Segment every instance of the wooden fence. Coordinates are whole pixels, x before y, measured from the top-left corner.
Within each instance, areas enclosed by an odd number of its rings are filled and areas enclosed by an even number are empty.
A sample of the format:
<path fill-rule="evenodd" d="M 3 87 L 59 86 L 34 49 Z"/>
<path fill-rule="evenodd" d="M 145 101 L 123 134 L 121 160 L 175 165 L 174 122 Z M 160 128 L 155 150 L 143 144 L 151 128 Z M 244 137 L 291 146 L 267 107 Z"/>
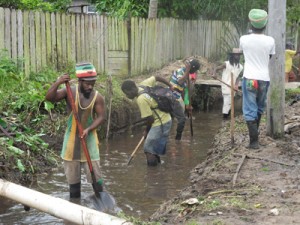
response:
<path fill-rule="evenodd" d="M 36 72 L 47 66 L 51 66 L 60 71 L 67 65 L 82 61 L 90 61 L 95 65 L 98 72 L 122 76 L 135 75 L 151 70 L 160 68 L 165 64 L 175 59 L 179 59 L 193 55 L 200 55 L 208 58 L 225 52 L 222 43 L 226 43 L 233 47 L 234 43 L 232 36 L 237 37 L 235 29 L 227 23 L 219 21 L 195 20 L 180 20 L 168 18 L 160 19 L 153 19 L 133 18 L 126 20 L 97 15 L 52 13 L 31 11 L 23 11 L 4 8 L 0 8 L 0 49 L 6 49 L 9 57 L 22 59 L 25 73 Z M 228 28 L 231 32 L 230 38 L 226 40 Z"/>

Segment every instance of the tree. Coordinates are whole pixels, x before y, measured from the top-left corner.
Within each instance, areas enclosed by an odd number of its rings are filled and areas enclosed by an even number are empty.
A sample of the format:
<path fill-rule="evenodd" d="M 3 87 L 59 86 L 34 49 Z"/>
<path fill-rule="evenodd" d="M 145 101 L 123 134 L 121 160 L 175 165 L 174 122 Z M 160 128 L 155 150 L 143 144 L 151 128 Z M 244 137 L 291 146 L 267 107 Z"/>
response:
<path fill-rule="evenodd" d="M 157 0 L 150 0 L 149 6 L 148 17 L 149 18 L 157 18 L 157 8 L 158 4 Z"/>
<path fill-rule="evenodd" d="M 67 6 L 71 4 L 72 0 L 51 0 L 47 1 L 39 0 L 14 0 L 10 1 L 4 0 L 0 0 L 0 7 L 9 8 L 19 9 L 24 10 L 40 10 L 52 12 L 62 11 L 66 11 L 67 7 Z"/>

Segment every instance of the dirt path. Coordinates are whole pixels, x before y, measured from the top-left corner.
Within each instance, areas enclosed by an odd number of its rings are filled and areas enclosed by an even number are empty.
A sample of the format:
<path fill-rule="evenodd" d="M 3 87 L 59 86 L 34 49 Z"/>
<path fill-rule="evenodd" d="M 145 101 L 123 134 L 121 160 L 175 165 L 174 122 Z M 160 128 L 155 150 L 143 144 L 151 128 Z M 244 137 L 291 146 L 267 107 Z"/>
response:
<path fill-rule="evenodd" d="M 286 105 L 285 114 L 285 122 L 290 124 L 289 133 L 279 140 L 275 140 L 266 136 L 265 121 L 265 117 L 262 118 L 262 123 L 260 127 L 260 143 L 264 145 L 258 150 L 249 150 L 245 147 L 249 141 L 247 128 L 245 123 L 242 118 L 237 118 L 235 129 L 235 145 L 231 147 L 229 127 L 231 122 L 226 123 L 216 136 L 212 147 L 206 161 L 196 167 L 191 173 L 189 183 L 185 189 L 180 192 L 178 196 L 162 205 L 160 209 L 149 219 L 152 221 L 158 221 L 164 224 L 212 224 L 217 225 L 248 224 L 281 225 L 300 224 L 300 138 L 300 130 L 298 122 L 300 115 L 300 103 L 298 102 L 291 106 Z M 189 199 L 194 202 L 188 204 L 183 202 Z M 241 168 L 238 173 L 237 168 Z"/>

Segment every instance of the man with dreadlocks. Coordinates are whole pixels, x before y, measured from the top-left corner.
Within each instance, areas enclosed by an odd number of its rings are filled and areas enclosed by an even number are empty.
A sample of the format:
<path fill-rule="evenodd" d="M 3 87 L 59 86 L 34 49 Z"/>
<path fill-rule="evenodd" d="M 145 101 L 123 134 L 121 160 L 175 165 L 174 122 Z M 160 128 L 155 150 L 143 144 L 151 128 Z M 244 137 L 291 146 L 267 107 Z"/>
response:
<path fill-rule="evenodd" d="M 238 87 L 238 79 L 237 79 L 239 75 L 243 69 L 243 66 L 239 63 L 240 61 L 240 54 L 239 49 L 233 48 L 233 51 L 228 54 L 228 61 L 226 61 L 221 65 L 215 68 L 214 74 L 218 71 L 223 69 L 222 76 L 222 81 L 230 86 L 231 86 L 231 72 L 233 75 L 233 82 L 235 83 L 235 87 L 233 88 L 237 89 Z M 224 120 L 225 119 L 227 119 L 230 113 L 231 105 L 231 89 L 227 86 L 224 84 L 222 84 L 221 87 L 223 99 L 223 106 L 222 111 Z"/>
<path fill-rule="evenodd" d="M 79 136 L 77 125 L 75 121 L 75 117 L 71 109 L 71 104 L 67 97 L 67 91 L 65 87 L 59 87 L 69 81 L 70 81 L 70 74 L 62 74 L 51 86 L 47 92 L 46 96 L 46 100 L 53 102 L 66 101 L 68 115 L 67 128 L 65 132 L 61 155 L 63 161 L 66 178 L 69 184 L 70 198 L 79 198 L 81 194 L 81 168 L 84 168 L 86 172 L 88 182 L 92 184 L 92 180 L 86 157 L 83 151 L 80 139 L 85 139 L 92 163 L 94 173 L 97 180 L 101 179 L 101 174 L 99 148 L 99 143 L 96 129 L 105 121 L 105 104 L 103 96 L 98 91 L 94 90 L 94 86 L 97 79 L 97 74 L 94 66 L 90 62 L 76 63 L 76 76 L 78 79 L 78 85 L 71 85 L 71 90 L 75 103 L 79 119 L 84 130 L 83 131 L 82 136 Z"/>

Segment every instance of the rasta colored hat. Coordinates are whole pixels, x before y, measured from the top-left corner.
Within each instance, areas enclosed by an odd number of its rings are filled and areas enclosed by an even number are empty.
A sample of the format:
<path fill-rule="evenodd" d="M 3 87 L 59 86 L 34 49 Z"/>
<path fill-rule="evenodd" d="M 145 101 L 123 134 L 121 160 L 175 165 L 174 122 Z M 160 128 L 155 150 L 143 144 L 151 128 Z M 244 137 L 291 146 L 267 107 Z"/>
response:
<path fill-rule="evenodd" d="M 97 79 L 97 74 L 95 68 L 92 63 L 86 62 L 84 63 L 80 63 L 76 64 L 75 71 L 76 69 L 76 77 L 82 80 L 85 80 L 92 81 Z"/>
<path fill-rule="evenodd" d="M 254 28 L 261 29 L 265 27 L 267 23 L 268 19 L 268 14 L 265 10 L 257 9 L 253 9 L 249 11 L 248 17 L 249 19 L 251 24 Z"/>
<path fill-rule="evenodd" d="M 196 59 L 192 59 L 187 61 L 189 62 L 191 66 L 190 71 L 189 73 L 192 74 L 196 72 L 196 71 L 200 69 L 200 64 L 198 60 Z"/>

